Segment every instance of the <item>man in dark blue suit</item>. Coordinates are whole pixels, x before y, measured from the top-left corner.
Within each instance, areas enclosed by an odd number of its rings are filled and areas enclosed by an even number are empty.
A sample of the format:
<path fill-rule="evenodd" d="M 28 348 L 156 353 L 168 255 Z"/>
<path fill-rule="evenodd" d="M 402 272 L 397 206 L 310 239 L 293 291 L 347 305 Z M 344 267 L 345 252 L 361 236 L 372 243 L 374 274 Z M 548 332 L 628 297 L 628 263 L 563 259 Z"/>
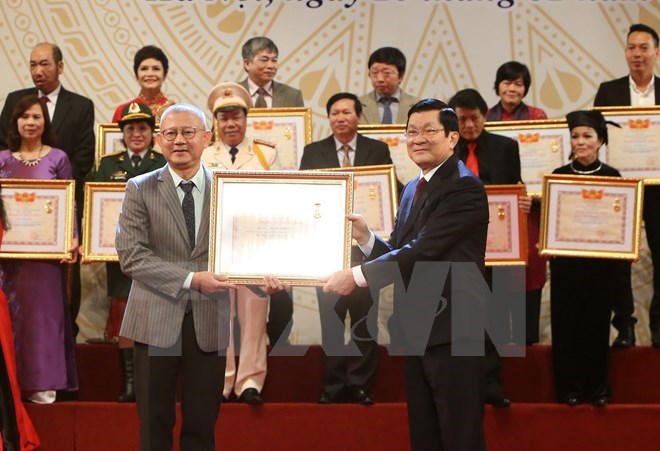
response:
<path fill-rule="evenodd" d="M 660 53 L 658 33 L 652 28 L 643 24 L 632 24 L 628 32 L 625 55 L 630 72 L 627 76 L 602 83 L 599 87 L 594 102 L 594 107 L 632 106 L 640 107 L 660 105 L 660 77 L 654 75 L 655 64 Z M 647 239 L 653 262 L 653 278 L 654 292 L 650 306 L 649 317 L 652 345 L 660 348 L 660 207 L 660 186 L 646 185 L 644 195 L 644 219 Z M 633 317 L 634 309 L 631 282 L 622 295 L 617 297 L 613 307 L 614 315 L 612 323 L 620 331 L 612 346 L 623 348 L 635 346 L 634 326 L 637 320 Z"/>
<path fill-rule="evenodd" d="M 370 317 L 371 325 L 365 320 L 377 297 L 373 299 L 368 289 L 363 288 L 339 299 L 320 290 L 317 293 L 324 351 L 323 393 L 319 401 L 324 404 L 348 400 L 365 405 L 374 404 L 367 384 L 377 368 L 376 320 Z M 362 136 L 357 131 L 362 112 L 362 105 L 353 93 L 339 93 L 332 96 L 326 104 L 332 135 L 324 139 L 305 146 L 301 162 L 300 170 L 392 164 L 388 146 L 382 142 Z M 360 355 L 346 356 L 346 349 L 344 345 L 344 323 L 347 313 L 350 313 L 352 335 Z M 363 256 L 358 249 L 354 248 L 352 254 L 352 263 L 363 261 Z"/>
<path fill-rule="evenodd" d="M 324 291 L 345 295 L 360 287 L 369 287 L 374 294 L 381 288 L 394 283 L 395 320 L 401 328 L 407 350 L 404 365 L 411 444 L 412 451 L 427 450 L 477 451 L 485 449 L 483 428 L 484 392 L 484 361 L 478 353 L 462 353 L 465 345 L 475 344 L 483 350 L 484 328 L 470 326 L 475 317 L 483 317 L 483 300 L 470 294 L 473 286 L 484 286 L 485 252 L 489 212 L 484 185 L 453 153 L 459 139 L 457 115 L 444 103 L 434 99 L 424 99 L 409 110 L 406 135 L 409 156 L 421 169 L 420 177 L 408 183 L 404 189 L 393 232 L 388 243 L 380 239 L 370 231 L 362 216 L 352 215 L 354 237 L 369 260 L 360 266 L 331 274 L 324 287 Z M 460 291 L 456 279 L 465 267 L 474 268 L 473 278 L 460 285 L 466 291 Z M 451 263 L 451 277 L 441 270 Z"/>

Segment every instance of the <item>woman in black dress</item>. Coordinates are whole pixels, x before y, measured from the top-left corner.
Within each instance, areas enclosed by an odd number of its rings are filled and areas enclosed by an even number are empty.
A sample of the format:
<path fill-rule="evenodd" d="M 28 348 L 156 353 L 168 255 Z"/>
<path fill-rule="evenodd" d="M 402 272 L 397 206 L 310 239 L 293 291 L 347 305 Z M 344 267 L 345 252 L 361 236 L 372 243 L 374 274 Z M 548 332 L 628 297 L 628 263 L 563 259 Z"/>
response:
<path fill-rule="evenodd" d="M 613 300 L 625 290 L 624 280 L 629 274 L 630 262 L 612 259 L 565 257 L 557 257 L 550 260 L 551 278 L 551 314 L 553 362 L 556 394 L 559 401 L 573 406 L 582 402 L 590 402 L 599 407 L 605 406 L 611 393 L 607 381 L 607 373 L 611 308 Z M 585 176 L 606 176 L 621 177 L 619 171 L 598 160 L 598 149 L 608 142 L 607 123 L 599 111 L 576 111 L 566 115 L 571 137 L 571 163 L 557 169 L 552 173 Z"/>

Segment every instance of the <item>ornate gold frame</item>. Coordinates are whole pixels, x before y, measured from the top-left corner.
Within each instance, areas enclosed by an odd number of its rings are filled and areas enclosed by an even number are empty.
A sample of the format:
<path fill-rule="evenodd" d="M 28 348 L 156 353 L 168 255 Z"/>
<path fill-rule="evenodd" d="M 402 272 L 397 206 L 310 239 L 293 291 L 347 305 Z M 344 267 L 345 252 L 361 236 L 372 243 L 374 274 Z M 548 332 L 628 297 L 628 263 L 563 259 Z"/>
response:
<path fill-rule="evenodd" d="M 211 203 L 209 254 L 209 271 L 226 275 L 231 282 L 239 284 L 262 284 L 264 273 L 232 273 L 225 270 L 227 264 L 223 265 L 221 254 L 224 246 L 233 252 L 233 234 L 239 227 L 234 223 L 236 216 L 224 216 L 226 210 L 246 209 L 258 219 L 251 222 L 268 221 L 272 219 L 268 212 L 262 212 L 265 206 L 284 209 L 296 201 L 295 194 L 300 193 L 307 193 L 311 190 L 331 186 L 340 188 L 344 194 L 344 199 L 340 203 L 342 211 L 331 211 L 331 216 L 337 223 L 341 220 L 342 228 L 335 233 L 318 238 L 317 242 L 322 242 L 324 246 L 341 249 L 341 260 L 332 271 L 350 268 L 351 237 L 352 226 L 345 216 L 352 211 L 353 197 L 353 173 L 347 172 L 234 171 L 213 171 Z M 318 278 L 331 274 L 285 274 L 278 272 L 276 261 L 268 274 L 277 276 L 281 280 L 295 286 L 323 286 Z M 310 261 L 310 259 L 323 259 L 324 255 L 318 255 L 314 249 L 305 249 L 305 255 L 295 255 L 293 249 L 282 255 L 268 257 L 301 261 Z M 231 191 L 225 197 L 225 188 L 236 184 L 238 189 L 261 190 L 259 199 L 251 204 L 249 196 L 245 195 L 230 197 Z M 288 197 L 278 199 L 274 201 L 270 199 L 274 191 L 274 186 L 285 187 Z M 321 218 L 321 211 L 314 210 L 313 218 Z M 225 242 L 225 235 L 229 235 L 231 241 Z M 231 226 L 229 231 L 227 225 Z"/>
<path fill-rule="evenodd" d="M 93 233 L 100 225 L 101 217 L 93 214 L 95 203 L 95 195 L 99 193 L 120 193 L 122 199 L 125 192 L 126 182 L 86 182 L 85 186 L 84 203 L 82 244 L 83 250 L 83 260 L 90 262 L 118 262 L 119 258 L 116 252 L 112 254 L 98 253 L 93 252 L 92 237 Z"/>
<path fill-rule="evenodd" d="M 0 183 L 7 213 L 10 214 L 7 197 L 12 197 L 12 190 L 30 190 L 35 192 L 41 190 L 61 190 L 65 192 L 63 226 L 64 230 L 60 230 L 62 226 L 58 218 L 57 222 L 58 234 L 64 234 L 60 251 L 41 251 L 33 249 L 27 251 L 11 250 L 5 250 L 10 245 L 11 229 L 5 233 L 0 251 L 0 258 L 11 259 L 51 259 L 55 260 L 70 259 L 72 254 L 68 251 L 73 243 L 75 214 L 75 180 L 5 179 L 1 179 Z M 18 225 L 12 225 L 11 215 L 8 219 L 10 228 Z M 46 208 L 48 213 L 52 212 L 47 204 Z M 20 195 L 25 196 L 27 192 Z"/>
<path fill-rule="evenodd" d="M 487 246 L 486 253 L 486 258 L 485 262 L 486 266 L 526 266 L 528 262 L 528 241 L 527 214 L 520 209 L 519 202 L 520 196 L 525 196 L 527 193 L 525 185 L 520 184 L 518 185 L 489 185 L 485 187 L 488 197 L 489 207 L 497 198 L 501 198 L 498 204 L 508 204 L 508 210 L 512 212 L 515 208 L 518 220 L 510 223 L 511 227 L 509 239 L 513 247 L 517 247 L 518 251 L 516 257 L 497 257 L 493 256 L 489 257 L 489 251 Z M 506 220 L 506 205 L 498 206 L 498 219 L 490 218 L 491 225 L 494 220 Z M 515 194 L 515 207 L 508 198 Z"/>

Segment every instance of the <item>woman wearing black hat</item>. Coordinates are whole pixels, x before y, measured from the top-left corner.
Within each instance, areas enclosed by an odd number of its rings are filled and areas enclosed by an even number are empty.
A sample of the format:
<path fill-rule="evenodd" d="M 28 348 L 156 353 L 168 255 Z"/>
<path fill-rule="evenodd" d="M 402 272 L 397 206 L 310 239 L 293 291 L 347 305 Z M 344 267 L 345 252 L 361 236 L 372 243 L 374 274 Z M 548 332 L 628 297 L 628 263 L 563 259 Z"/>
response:
<path fill-rule="evenodd" d="M 630 262 L 617 260 L 596 258 L 557 257 L 550 260 L 551 276 L 551 317 L 553 364 L 557 399 L 571 406 L 584 402 L 590 402 L 599 407 L 605 406 L 610 395 L 607 379 L 610 321 L 612 300 L 626 289 L 624 280 L 629 274 Z M 571 136 L 571 163 L 554 170 L 553 174 L 560 174 L 621 177 L 619 171 L 598 160 L 598 149 L 608 142 L 607 123 L 599 111 L 575 111 L 566 115 Z"/>

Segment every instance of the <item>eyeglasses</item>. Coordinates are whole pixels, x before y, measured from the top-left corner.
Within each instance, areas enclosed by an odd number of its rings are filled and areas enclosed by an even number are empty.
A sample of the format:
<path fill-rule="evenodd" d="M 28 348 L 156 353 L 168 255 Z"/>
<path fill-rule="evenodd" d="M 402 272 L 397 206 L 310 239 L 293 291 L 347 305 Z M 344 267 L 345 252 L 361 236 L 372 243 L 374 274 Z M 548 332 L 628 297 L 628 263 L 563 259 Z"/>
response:
<path fill-rule="evenodd" d="M 420 131 L 413 129 L 405 131 L 405 136 L 409 139 L 414 139 L 420 136 L 428 138 L 431 138 L 440 132 L 445 130 L 443 129 L 432 128 L 428 128 Z"/>
<path fill-rule="evenodd" d="M 369 76 L 373 78 L 379 76 L 377 75 L 382 75 L 384 79 L 385 78 L 397 77 L 398 76 L 398 72 L 397 71 L 389 70 L 385 69 L 387 70 L 375 71 L 377 70 L 369 71 Z"/>
<path fill-rule="evenodd" d="M 193 139 L 198 131 L 201 131 L 195 127 L 186 127 L 179 130 L 175 128 L 171 128 L 160 132 L 164 139 L 168 141 L 174 141 L 179 133 L 183 136 L 184 139 L 189 140 Z"/>

